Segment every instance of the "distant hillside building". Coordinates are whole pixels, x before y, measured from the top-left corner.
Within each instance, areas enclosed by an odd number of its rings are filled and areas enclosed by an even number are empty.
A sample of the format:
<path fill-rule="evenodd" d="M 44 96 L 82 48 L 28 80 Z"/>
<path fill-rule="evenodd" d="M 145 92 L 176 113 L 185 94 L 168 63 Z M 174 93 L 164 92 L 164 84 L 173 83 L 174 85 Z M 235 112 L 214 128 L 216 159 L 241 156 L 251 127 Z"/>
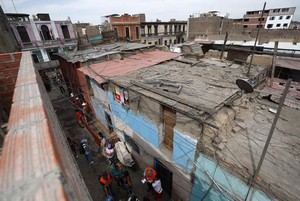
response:
<path fill-rule="evenodd" d="M 291 22 L 296 8 L 294 7 L 288 7 L 286 8 L 281 8 L 269 9 L 265 10 L 261 21 L 261 27 L 267 29 L 288 29 Z M 253 11 L 247 11 L 243 18 L 243 20 L 241 23 L 243 26 L 243 32 L 245 33 L 249 33 L 253 30 L 257 29 L 259 26 L 262 10 L 255 10 Z"/>
<path fill-rule="evenodd" d="M 265 29 L 288 29 L 290 25 L 296 8 L 294 7 L 290 7 L 288 8 L 284 8 L 270 9 L 269 11 L 269 15 L 266 22 Z"/>

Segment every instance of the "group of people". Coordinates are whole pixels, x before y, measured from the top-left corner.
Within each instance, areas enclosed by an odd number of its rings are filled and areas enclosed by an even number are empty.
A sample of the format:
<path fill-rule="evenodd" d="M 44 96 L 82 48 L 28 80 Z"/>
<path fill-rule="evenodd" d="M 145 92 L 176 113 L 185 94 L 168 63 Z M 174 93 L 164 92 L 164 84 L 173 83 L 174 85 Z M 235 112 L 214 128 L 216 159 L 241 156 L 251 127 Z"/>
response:
<path fill-rule="evenodd" d="M 106 171 L 102 173 L 99 177 L 99 181 L 103 188 L 107 201 L 113 200 L 113 190 L 111 184 L 114 179 L 119 189 L 126 191 L 130 197 L 127 201 L 138 201 L 139 199 L 133 194 L 132 185 L 132 181 L 128 170 L 124 170 L 122 165 L 118 162 L 117 162 L 114 149 L 114 144 L 111 140 L 107 140 L 102 132 L 98 132 L 98 142 L 100 146 L 100 150 L 102 154 L 106 157 L 109 162 L 111 167 L 112 167 L 111 172 Z M 147 192 L 153 194 L 157 201 L 162 199 L 163 189 L 158 175 L 156 171 L 152 167 L 148 167 L 144 170 L 143 177 L 141 182 L 147 184 L 148 188 Z M 93 165 L 94 161 L 91 155 L 91 150 L 87 142 L 87 139 L 83 138 L 80 142 L 80 147 L 79 152 L 85 155 L 89 165 Z M 76 157 L 78 157 L 77 151 L 78 147 L 78 144 L 68 137 L 67 139 L 70 145 L 70 147 Z M 143 200 L 149 200 L 146 196 Z"/>
<path fill-rule="evenodd" d="M 125 170 L 123 170 L 120 164 L 115 164 L 111 172 L 109 172 L 105 171 L 99 178 L 100 183 L 103 187 L 103 190 L 107 198 L 107 200 L 111 200 L 113 195 L 113 191 L 111 185 L 112 180 L 115 180 L 119 189 L 121 189 L 125 191 L 130 195 L 132 194 L 132 183 L 129 171 Z"/>

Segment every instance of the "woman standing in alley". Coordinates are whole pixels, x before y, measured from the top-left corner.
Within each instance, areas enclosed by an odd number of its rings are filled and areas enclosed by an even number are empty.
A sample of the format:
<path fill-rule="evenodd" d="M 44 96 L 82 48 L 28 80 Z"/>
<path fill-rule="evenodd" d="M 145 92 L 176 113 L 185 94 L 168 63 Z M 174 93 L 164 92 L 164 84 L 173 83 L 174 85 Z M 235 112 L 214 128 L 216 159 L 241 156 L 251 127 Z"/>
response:
<path fill-rule="evenodd" d="M 156 200 L 161 200 L 163 191 L 163 188 L 162 188 L 160 179 L 159 179 L 157 175 L 154 179 L 153 184 L 152 182 L 152 187 L 153 187 L 156 193 Z"/>

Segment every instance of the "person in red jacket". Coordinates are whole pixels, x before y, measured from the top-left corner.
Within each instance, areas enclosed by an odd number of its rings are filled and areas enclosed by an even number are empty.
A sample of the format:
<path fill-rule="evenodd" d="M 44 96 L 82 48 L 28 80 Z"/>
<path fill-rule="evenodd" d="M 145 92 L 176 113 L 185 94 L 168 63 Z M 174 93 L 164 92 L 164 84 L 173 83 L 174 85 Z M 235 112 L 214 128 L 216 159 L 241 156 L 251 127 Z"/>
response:
<path fill-rule="evenodd" d="M 83 128 L 84 127 L 82 121 L 81 117 L 82 118 L 81 112 L 78 110 L 76 110 L 75 117 L 76 115 L 76 119 L 78 123 L 80 126 L 81 127 Z"/>
<path fill-rule="evenodd" d="M 146 191 L 150 192 L 148 191 L 153 190 L 152 184 L 154 181 L 155 176 L 156 178 L 157 173 L 153 168 L 149 167 L 147 167 L 144 171 L 144 175 L 143 173 L 144 179 L 142 181 L 143 183 L 147 182 L 148 188 L 148 190 Z"/>

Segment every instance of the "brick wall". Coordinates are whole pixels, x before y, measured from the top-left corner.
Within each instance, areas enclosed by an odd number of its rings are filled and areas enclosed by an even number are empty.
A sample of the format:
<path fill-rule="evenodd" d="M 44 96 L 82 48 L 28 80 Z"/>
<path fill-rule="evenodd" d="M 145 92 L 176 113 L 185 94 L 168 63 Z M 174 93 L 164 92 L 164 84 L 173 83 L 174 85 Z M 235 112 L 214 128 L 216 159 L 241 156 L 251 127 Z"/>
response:
<path fill-rule="evenodd" d="M 264 29 L 260 31 L 260 36 L 266 37 L 270 39 L 270 40 L 275 39 L 293 39 L 298 40 L 294 42 L 300 42 L 300 30 L 294 29 Z M 250 35 L 254 38 L 256 37 L 257 31 L 255 30 L 253 31 L 252 31 Z"/>
<path fill-rule="evenodd" d="M 88 201 L 92 200 L 81 175 L 76 165 L 68 145 L 67 146 L 66 137 L 58 119 L 42 81 L 36 69 L 34 68 L 30 52 L 24 52 L 21 60 L 19 64 L 19 71 L 14 94 L 11 112 L 8 123 L 8 132 L 4 139 L 3 149 L 0 162 L 0 190 L 1 200 L 29 200 L 33 201 L 44 200 L 60 200 L 64 201 L 75 200 L 84 200 Z M 17 55 L 21 56 L 19 52 Z"/>
<path fill-rule="evenodd" d="M 69 62 L 64 59 L 60 57 L 58 58 L 60 65 L 61 71 L 67 86 L 75 91 L 72 92 L 77 93 L 79 93 L 80 86 L 79 79 L 77 73 L 77 68 L 79 68 L 81 67 L 81 63 L 79 62 L 75 63 Z"/>
<path fill-rule="evenodd" d="M 203 35 L 210 35 L 225 34 L 227 30 L 228 34 L 241 34 L 242 32 L 242 26 L 241 24 L 237 24 L 231 19 L 224 18 L 216 16 L 212 16 L 214 17 L 205 17 L 193 18 L 189 18 L 189 28 L 188 26 L 189 32 L 189 38 L 195 38 L 196 36 Z"/>
<path fill-rule="evenodd" d="M 139 35 L 141 34 L 140 27 L 140 17 L 134 17 L 130 15 L 126 14 L 123 15 L 119 17 L 115 17 L 111 16 L 110 18 L 111 28 L 113 31 L 116 27 L 118 31 L 118 36 L 120 40 L 126 40 L 126 27 L 129 27 L 130 33 L 130 41 L 135 42 L 140 42 L 140 35 L 137 39 L 136 32 L 136 27 L 138 27 L 139 31 Z"/>
<path fill-rule="evenodd" d="M 0 103 L 3 108 L 4 112 L 8 115 L 9 115 L 12 102 L 13 95 L 17 77 L 20 65 L 20 61 L 21 59 L 22 53 L 18 53 L 0 54 Z"/>

